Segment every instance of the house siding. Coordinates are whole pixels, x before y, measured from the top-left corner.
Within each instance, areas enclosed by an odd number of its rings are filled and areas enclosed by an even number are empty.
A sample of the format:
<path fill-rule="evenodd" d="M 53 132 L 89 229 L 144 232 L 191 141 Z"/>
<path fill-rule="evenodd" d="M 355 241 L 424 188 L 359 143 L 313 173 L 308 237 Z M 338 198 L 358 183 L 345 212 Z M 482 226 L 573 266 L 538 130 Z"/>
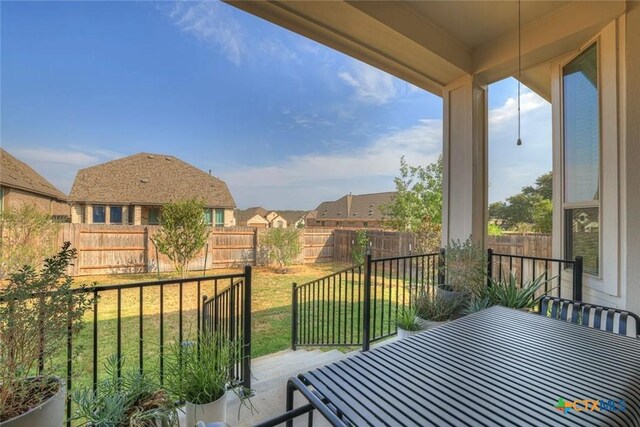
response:
<path fill-rule="evenodd" d="M 32 205 L 42 212 L 53 216 L 66 217 L 70 217 L 70 208 L 66 202 L 56 200 L 46 196 L 10 187 L 2 187 L 2 203 L 3 209 L 18 209 L 25 205 Z"/>

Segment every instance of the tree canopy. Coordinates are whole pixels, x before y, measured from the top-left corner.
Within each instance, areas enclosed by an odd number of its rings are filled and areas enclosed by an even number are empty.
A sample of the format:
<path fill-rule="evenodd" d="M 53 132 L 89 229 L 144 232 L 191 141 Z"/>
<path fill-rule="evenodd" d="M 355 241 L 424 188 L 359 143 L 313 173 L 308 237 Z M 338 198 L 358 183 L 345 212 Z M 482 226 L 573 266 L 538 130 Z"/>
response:
<path fill-rule="evenodd" d="M 204 246 L 210 233 L 204 219 L 204 204 L 201 200 L 191 199 L 167 204 L 162 207 L 161 218 L 162 227 L 154 237 L 153 240 L 159 251 L 167 256 L 172 261 L 177 272 L 181 277 L 185 277 L 188 264 Z"/>
<path fill-rule="evenodd" d="M 508 198 L 504 201 L 492 203 L 489 207 L 489 218 L 494 219 L 500 219 L 506 222 L 506 226 L 509 228 L 517 227 L 521 224 L 531 224 L 534 230 L 540 232 L 550 233 L 552 226 L 552 171 L 542 175 L 537 178 L 534 186 L 529 186 L 523 187 L 521 192 Z"/>
<path fill-rule="evenodd" d="M 408 164 L 403 155 L 401 159 L 400 176 L 394 179 L 397 193 L 392 203 L 381 207 L 389 226 L 400 231 L 419 231 L 425 222 L 440 224 L 442 220 L 442 187 L 443 167 L 442 156 L 435 162 L 426 166 L 412 166 Z"/>

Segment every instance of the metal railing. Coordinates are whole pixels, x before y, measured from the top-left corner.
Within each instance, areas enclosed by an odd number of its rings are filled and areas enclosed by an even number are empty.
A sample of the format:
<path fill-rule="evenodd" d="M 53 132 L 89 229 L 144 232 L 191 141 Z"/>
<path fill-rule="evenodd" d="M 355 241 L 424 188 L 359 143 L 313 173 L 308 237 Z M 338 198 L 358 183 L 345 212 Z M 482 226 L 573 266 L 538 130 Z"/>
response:
<path fill-rule="evenodd" d="M 412 305 L 411 295 L 418 291 L 434 292 L 435 285 L 444 283 L 446 276 L 446 250 L 442 249 L 437 253 L 373 259 L 367 254 L 365 265 L 352 267 L 301 285 L 294 283 L 292 287 L 292 323 L 291 348 L 304 347 L 360 347 L 365 351 L 369 349 L 370 344 L 396 334 L 396 318 L 401 309 Z M 507 280 L 512 273 L 520 286 L 542 274 L 546 280 L 543 292 L 556 296 L 563 296 L 562 286 L 568 269 L 572 269 L 571 290 L 573 299 L 582 300 L 582 258 L 577 256 L 575 260 L 567 260 L 495 253 L 488 248 L 486 270 L 488 286 L 491 278 L 495 280 Z"/>
<path fill-rule="evenodd" d="M 238 344 L 240 348 L 239 358 L 233 369 L 233 377 L 237 384 L 241 384 L 247 388 L 251 388 L 251 374 L 250 370 L 251 352 L 251 267 L 246 265 L 243 277 L 234 279 L 224 290 L 219 291 L 217 287 L 217 281 L 214 285 L 214 296 L 210 298 L 203 296 L 202 325 L 204 331 L 216 331 L 229 340 Z"/>
<path fill-rule="evenodd" d="M 116 367 L 118 376 L 122 375 L 123 368 L 135 368 L 156 378 L 162 386 L 165 373 L 164 363 L 165 346 L 173 343 L 195 342 L 198 346 L 202 328 L 221 330 L 225 336 L 242 342 L 242 350 L 234 375 L 245 387 L 250 387 L 251 267 L 247 266 L 242 273 L 234 274 L 111 285 L 94 286 L 74 289 L 72 293 L 87 293 L 93 296 L 93 307 L 85 316 L 85 327 L 74 335 L 71 326 L 67 328 L 66 346 L 54 358 L 61 363 L 38 360 L 39 372 L 48 372 L 66 379 L 66 388 L 70 391 L 80 386 L 91 387 L 96 394 L 100 380 L 106 373 L 101 365 L 110 357 L 114 355 L 119 362 Z M 66 410 L 69 417 L 72 413 L 71 393 L 67 392 Z M 71 420 L 67 419 L 66 425 L 71 426 Z M 214 295 L 208 300 L 205 294 Z M 60 366 L 53 371 L 53 366 Z"/>
<path fill-rule="evenodd" d="M 496 280 L 508 280 L 510 275 L 514 276 L 520 286 L 543 275 L 545 282 L 543 292 L 551 296 L 566 297 L 563 293 L 563 278 L 571 273 L 571 300 L 582 301 L 582 284 L 583 258 L 579 256 L 572 260 L 565 260 L 541 257 L 495 253 L 492 249 L 487 249 L 487 277 Z"/>
<path fill-rule="evenodd" d="M 439 253 L 434 254 L 412 255 L 374 260 L 368 254 L 364 266 L 354 266 L 304 284 L 292 284 L 292 330 L 291 349 L 303 346 L 326 347 L 362 346 L 366 351 L 371 343 L 386 338 L 396 333 L 395 322 L 398 310 L 411 304 L 410 294 L 419 289 L 426 289 L 430 292 L 439 271 Z"/>

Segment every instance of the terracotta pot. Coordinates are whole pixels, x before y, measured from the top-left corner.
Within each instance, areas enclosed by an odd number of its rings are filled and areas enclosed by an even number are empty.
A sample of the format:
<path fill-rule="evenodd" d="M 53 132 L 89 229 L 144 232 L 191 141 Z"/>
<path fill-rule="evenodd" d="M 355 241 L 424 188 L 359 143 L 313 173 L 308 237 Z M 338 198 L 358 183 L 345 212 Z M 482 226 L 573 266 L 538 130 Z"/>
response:
<path fill-rule="evenodd" d="M 227 396 L 228 392 L 225 392 L 225 394 L 215 401 L 207 404 L 199 405 L 193 404 L 189 402 L 186 402 L 186 426 L 191 427 L 195 426 L 200 421 L 207 423 L 222 421 L 220 422 L 226 422 L 227 414 Z"/>
<path fill-rule="evenodd" d="M 60 384 L 59 391 L 38 406 L 18 416 L 6 421 L 0 423 L 1 427 L 59 427 L 63 425 L 65 418 L 66 388 L 64 383 L 58 378 L 51 378 Z"/>

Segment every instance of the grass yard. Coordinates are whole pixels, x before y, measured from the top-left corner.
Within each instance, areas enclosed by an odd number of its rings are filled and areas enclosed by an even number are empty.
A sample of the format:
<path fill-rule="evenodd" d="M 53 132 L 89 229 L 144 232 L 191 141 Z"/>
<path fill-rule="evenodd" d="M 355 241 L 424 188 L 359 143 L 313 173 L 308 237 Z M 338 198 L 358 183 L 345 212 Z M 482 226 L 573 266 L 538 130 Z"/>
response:
<path fill-rule="evenodd" d="M 160 309 L 162 300 L 164 342 L 166 346 L 176 342 L 179 336 L 179 308 L 182 301 L 183 317 L 182 322 L 183 340 L 195 340 L 197 329 L 197 286 L 194 281 L 183 286 L 181 299 L 179 285 L 165 285 L 160 299 L 160 288 L 156 286 L 143 289 L 142 326 L 140 322 L 140 288 L 121 290 L 121 351 L 125 358 L 124 368 L 135 368 L 139 366 L 141 346 L 145 371 L 157 371 L 160 363 Z M 252 357 L 257 357 L 289 348 L 291 339 L 291 286 L 293 282 L 302 283 L 327 275 L 344 268 L 344 264 L 326 263 L 318 264 L 294 265 L 288 274 L 280 274 L 264 267 L 254 268 L 252 280 Z M 98 349 L 98 376 L 104 375 L 103 362 L 117 351 L 118 301 L 118 291 L 101 291 L 97 316 L 98 322 L 94 325 L 94 311 L 85 314 L 85 326 L 74 339 L 74 386 L 90 384 L 93 368 L 93 349 L 94 327 L 97 329 Z M 74 279 L 77 284 L 100 285 L 133 283 L 159 280 L 157 274 L 128 274 L 104 276 L 85 276 Z M 60 357 L 54 362 L 60 375 L 65 375 L 65 363 L 66 349 L 61 349 Z M 240 273 L 242 269 L 217 269 L 208 271 L 206 275 L 216 275 Z M 213 282 L 202 282 L 201 295 L 213 295 Z M 218 283 L 223 290 L 229 284 L 229 280 Z M 161 274 L 160 279 L 172 278 L 170 274 Z M 143 341 L 138 339 L 141 326 L 143 330 Z"/>

